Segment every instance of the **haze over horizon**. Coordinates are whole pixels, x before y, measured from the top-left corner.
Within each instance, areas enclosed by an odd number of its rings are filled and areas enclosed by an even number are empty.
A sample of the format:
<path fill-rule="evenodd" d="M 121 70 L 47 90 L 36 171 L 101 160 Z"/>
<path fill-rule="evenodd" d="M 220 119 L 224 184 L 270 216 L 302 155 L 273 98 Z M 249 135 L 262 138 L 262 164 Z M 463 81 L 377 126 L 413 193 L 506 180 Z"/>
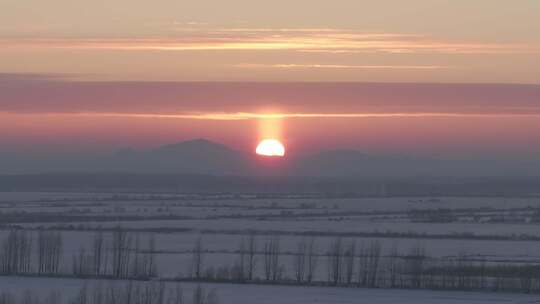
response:
<path fill-rule="evenodd" d="M 82 9 L 71 1 L 61 0 L 49 3 L 32 0 L 0 2 L 0 163 L 60 158 L 89 158 L 106 156 L 125 148 L 143 150 L 197 138 L 205 138 L 243 152 L 253 153 L 258 142 L 271 137 L 283 142 L 288 155 L 308 155 L 330 150 L 353 149 L 372 155 L 397 155 L 423 159 L 458 159 L 514 162 L 537 162 L 540 158 L 540 142 L 533 139 L 540 133 L 540 60 L 540 22 L 536 15 L 540 5 L 538 1 L 520 1 L 519 5 L 505 1 L 458 1 L 428 0 L 366 2 L 346 0 L 336 2 L 308 1 L 261 3 L 238 0 L 226 4 L 209 1 L 188 2 L 167 0 L 159 5 L 121 0 L 113 3 L 90 2 Z"/>
<path fill-rule="evenodd" d="M 540 0 L 192 0 L 48 0 L 0 0 L 0 304 L 336 304 L 445 304 L 540 303 L 540 9 Z"/>

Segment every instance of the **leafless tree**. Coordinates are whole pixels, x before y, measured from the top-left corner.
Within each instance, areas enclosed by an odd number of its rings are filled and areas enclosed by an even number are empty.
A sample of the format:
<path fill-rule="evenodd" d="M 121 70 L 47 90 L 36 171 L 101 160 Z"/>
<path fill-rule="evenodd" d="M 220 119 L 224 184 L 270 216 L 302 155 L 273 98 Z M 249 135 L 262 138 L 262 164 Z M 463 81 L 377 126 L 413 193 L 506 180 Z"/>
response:
<path fill-rule="evenodd" d="M 216 291 L 211 289 L 208 293 L 202 286 L 198 285 L 194 290 L 192 303 L 195 304 L 218 304 L 218 300 Z"/>
<path fill-rule="evenodd" d="M 297 282 L 301 284 L 305 277 L 306 264 L 307 246 L 307 244 L 306 239 L 302 238 L 298 243 L 297 245 L 297 249 L 294 258 L 294 265 L 293 265 L 295 272 L 295 277 Z"/>
<path fill-rule="evenodd" d="M 204 252 L 202 242 L 202 238 L 198 237 L 195 243 L 192 253 L 192 258 L 191 269 L 192 277 L 196 278 L 197 279 L 201 279 L 201 276 L 203 268 Z"/>
<path fill-rule="evenodd" d="M 92 274 L 92 256 L 86 253 L 86 249 L 82 246 L 79 250 L 79 253 L 74 255 L 73 258 L 73 274 L 76 276 L 87 276 Z"/>
<path fill-rule="evenodd" d="M 408 273 L 410 273 L 411 279 L 411 287 L 418 288 L 422 287 L 422 280 L 424 272 L 424 267 L 426 256 L 425 248 L 419 244 L 411 248 L 407 256 L 408 266 Z"/>
<path fill-rule="evenodd" d="M 156 268 L 155 257 L 156 245 L 155 236 L 154 234 L 150 234 L 148 238 L 147 247 L 146 253 L 144 258 L 145 262 L 144 263 L 146 271 L 146 275 L 147 277 L 151 277 L 155 276 L 157 271 Z"/>
<path fill-rule="evenodd" d="M 103 264 L 105 259 L 104 258 L 104 239 L 103 232 L 99 231 L 94 234 L 93 247 L 93 249 L 94 275 L 98 275 L 98 276 L 102 274 L 104 270 Z"/>
<path fill-rule="evenodd" d="M 39 304 L 40 300 L 40 297 L 32 290 L 26 290 L 23 295 L 21 303 L 24 304 Z"/>
<path fill-rule="evenodd" d="M 359 286 L 377 287 L 377 281 L 379 270 L 379 266 L 381 255 L 381 245 L 379 241 L 371 241 L 367 247 L 362 243 L 360 247 L 358 258 L 358 267 L 357 279 Z"/>
<path fill-rule="evenodd" d="M 30 272 L 31 255 L 32 239 L 30 234 L 24 231 L 11 230 L 2 242 L 2 246 L 0 252 L 0 271 L 6 274 L 25 273 Z"/>
<path fill-rule="evenodd" d="M 388 262 L 387 262 L 389 285 L 392 289 L 393 288 L 397 287 L 397 276 L 399 272 L 399 254 L 397 245 L 394 243 L 391 248 L 388 257 Z"/>
<path fill-rule="evenodd" d="M 469 285 L 469 278 L 467 274 L 468 269 L 470 269 L 471 265 L 467 258 L 467 255 L 465 251 L 460 251 L 457 256 L 456 259 L 456 266 L 457 284 L 457 288 L 461 290 L 463 290 L 468 289 Z"/>
<path fill-rule="evenodd" d="M 61 293 L 57 290 L 53 290 L 55 291 L 52 291 L 47 295 L 42 303 L 45 304 L 57 304 L 62 302 L 62 298 Z"/>
<path fill-rule="evenodd" d="M 48 231 L 40 230 L 38 234 L 38 274 L 54 274 L 58 273 L 62 254 L 63 243 L 62 236 L 59 232 Z"/>
<path fill-rule="evenodd" d="M 14 296 L 10 293 L 5 291 L 2 291 L 0 294 L 0 304 L 15 304 L 16 301 Z"/>
<path fill-rule="evenodd" d="M 313 281 L 316 271 L 318 259 L 318 256 L 316 242 L 315 238 L 311 238 L 309 241 L 307 252 L 307 277 L 306 279 L 309 284 Z"/>
<path fill-rule="evenodd" d="M 242 236 L 240 240 L 239 245 L 237 250 L 238 258 L 236 265 L 236 272 L 235 279 L 240 281 L 244 281 L 245 280 L 246 266 L 246 245 L 244 237 Z"/>
<path fill-rule="evenodd" d="M 280 264 L 279 261 L 281 254 L 280 244 L 280 240 L 279 236 L 275 236 L 273 239 L 272 254 L 272 262 L 271 260 L 272 268 L 272 281 L 276 281 L 280 279 L 282 274 L 282 269 Z"/>
<path fill-rule="evenodd" d="M 94 287 L 92 295 L 92 304 L 101 304 L 105 303 L 105 293 L 104 293 L 101 281 L 98 281 L 97 285 Z"/>
<path fill-rule="evenodd" d="M 266 241 L 264 247 L 264 256 L 265 276 L 266 280 L 270 280 L 274 281 L 278 280 L 281 274 L 281 268 L 279 263 L 279 259 L 281 254 L 280 247 L 280 241 L 279 236 L 273 236 Z"/>
<path fill-rule="evenodd" d="M 177 284 L 174 289 L 170 289 L 169 292 L 168 301 L 167 299 L 167 304 L 184 304 L 184 300 L 183 291 L 180 285 L 178 284 Z"/>
<path fill-rule="evenodd" d="M 133 254 L 132 252 L 133 258 L 130 267 L 130 277 L 135 278 L 140 278 L 144 273 L 144 267 L 143 263 L 144 261 L 142 257 L 140 243 L 140 234 L 136 232 L 134 239 L 135 239 L 134 243 Z"/>
<path fill-rule="evenodd" d="M 86 285 L 80 289 L 75 298 L 70 301 L 71 304 L 87 304 L 88 302 L 88 289 Z"/>
<path fill-rule="evenodd" d="M 255 233 L 251 232 L 248 237 L 248 243 L 247 247 L 248 253 L 248 266 L 247 264 L 248 272 L 248 278 L 251 282 L 252 281 L 256 266 L 256 258 L 257 246 Z"/>
<path fill-rule="evenodd" d="M 116 278 L 124 278 L 128 276 L 129 272 L 129 268 L 132 250 L 131 251 L 132 242 L 132 238 L 130 234 L 124 230 L 119 227 L 114 230 L 112 237 L 112 275 Z"/>
<path fill-rule="evenodd" d="M 381 245 L 380 241 L 372 241 L 370 244 L 368 251 L 369 257 L 368 259 L 369 263 L 368 272 L 369 270 L 369 277 L 368 286 L 371 287 L 377 287 L 377 277 L 379 269 L 379 265 L 381 254 Z"/>
<path fill-rule="evenodd" d="M 330 243 L 330 246 L 328 252 L 328 279 L 332 284 L 336 285 L 340 283 L 342 279 L 343 255 L 343 242 L 341 237 L 337 237 L 334 241 Z"/>
<path fill-rule="evenodd" d="M 345 279 L 347 284 L 351 284 L 353 280 L 353 275 L 355 267 L 356 251 L 356 242 L 353 238 L 349 243 L 345 251 L 344 256 L 344 269 Z"/>

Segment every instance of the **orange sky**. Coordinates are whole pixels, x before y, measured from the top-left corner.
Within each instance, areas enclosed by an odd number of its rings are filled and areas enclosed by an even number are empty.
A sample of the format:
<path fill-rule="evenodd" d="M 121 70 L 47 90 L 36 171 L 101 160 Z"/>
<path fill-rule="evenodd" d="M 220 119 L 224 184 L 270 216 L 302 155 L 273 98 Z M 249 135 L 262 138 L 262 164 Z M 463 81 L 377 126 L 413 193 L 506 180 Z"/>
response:
<path fill-rule="evenodd" d="M 540 53 L 540 2 L 533 0 L 510 1 L 500 0 L 451 0 L 365 1 L 349 0 L 327 1 L 298 0 L 294 1 L 278 0 L 267 2 L 244 0 L 216 1 L 207 0 L 191 1 L 164 0 L 159 3 L 127 0 L 86 2 L 84 6 L 70 0 L 41 1 L 36 0 L 0 1 L 0 71 L 8 73 L 23 73 L 68 74 L 79 79 L 105 80 L 184 81 L 352 81 L 401 82 L 461 82 L 539 83 L 540 63 L 537 59 Z"/>
<path fill-rule="evenodd" d="M 540 153 L 540 145 L 533 140 L 540 132 L 540 2 L 535 0 L 512 1 L 484 0 L 337 1 L 281 0 L 266 2 L 243 0 L 219 1 L 188 1 L 166 0 L 159 2 L 122 0 L 86 2 L 84 6 L 71 0 L 46 1 L 21 0 L 0 2 L 0 152 L 55 148 L 106 151 L 128 146 L 143 148 L 200 137 L 211 139 L 242 150 L 252 150 L 262 137 L 280 137 L 293 154 L 325 149 L 352 148 L 373 152 L 437 155 L 448 157 L 487 156 L 536 158 Z M 269 116 L 276 122 L 268 123 Z"/>
<path fill-rule="evenodd" d="M 540 151 L 540 144 L 533 140 L 540 132 L 540 108 L 537 97 L 540 93 L 540 86 L 528 85 L 491 85 L 359 83 L 181 83 L 77 82 L 54 79 L 3 75 L 3 95 L 8 98 L 0 100 L 0 138 L 3 149 L 39 146 L 48 149 L 59 147 L 69 150 L 111 151 L 123 147 L 149 148 L 194 138 L 205 138 L 223 143 L 240 150 L 251 151 L 261 138 L 276 137 L 283 140 L 292 154 L 305 153 L 328 149 L 351 148 L 377 153 L 396 153 L 448 157 L 490 156 L 497 157 L 536 157 Z"/>

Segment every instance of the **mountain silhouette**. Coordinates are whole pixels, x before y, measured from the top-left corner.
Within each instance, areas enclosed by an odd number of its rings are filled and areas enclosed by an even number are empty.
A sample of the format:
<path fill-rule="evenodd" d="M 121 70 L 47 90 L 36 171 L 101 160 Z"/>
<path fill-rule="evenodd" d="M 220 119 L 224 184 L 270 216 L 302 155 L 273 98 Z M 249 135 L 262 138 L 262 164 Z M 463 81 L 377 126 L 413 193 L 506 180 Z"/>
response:
<path fill-rule="evenodd" d="M 146 150 L 138 150 L 130 148 L 124 148 L 108 155 L 95 156 L 91 153 L 85 154 L 56 155 L 27 158 L 21 156 L 9 159 L 5 156 L 2 165 L 5 173 L 82 172 L 115 172 L 138 173 L 197 174 L 220 176 L 234 175 L 239 176 L 274 176 L 372 178 L 412 177 L 493 176 L 537 176 L 540 168 L 540 162 L 497 161 L 484 159 L 457 160 L 422 157 L 411 157 L 400 155 L 389 155 L 369 154 L 356 150 L 329 150 L 307 155 L 287 155 L 283 158 L 277 157 L 266 157 L 235 150 L 223 144 L 203 139 L 193 139 Z"/>
<path fill-rule="evenodd" d="M 165 145 L 157 148 L 145 151 L 140 151 L 135 153 L 116 155 L 115 164 L 123 164 L 118 170 L 125 171 L 152 172 L 181 173 L 210 174 L 215 175 L 239 175 L 245 173 L 248 166 L 247 160 L 247 156 L 222 144 L 217 143 L 204 139 L 195 139 L 177 143 Z"/>

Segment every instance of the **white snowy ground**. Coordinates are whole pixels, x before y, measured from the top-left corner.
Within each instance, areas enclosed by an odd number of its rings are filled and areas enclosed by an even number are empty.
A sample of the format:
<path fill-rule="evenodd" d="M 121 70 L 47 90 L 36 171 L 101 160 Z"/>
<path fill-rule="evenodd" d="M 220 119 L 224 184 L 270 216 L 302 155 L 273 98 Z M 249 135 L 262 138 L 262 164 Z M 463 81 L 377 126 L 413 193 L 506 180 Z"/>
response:
<path fill-rule="evenodd" d="M 234 284 L 203 284 L 208 290 L 215 289 L 217 293 L 220 304 L 310 304 L 314 303 L 323 304 L 373 304 L 425 304 L 490 304 L 497 303 L 504 304 L 508 303 L 525 304 L 540 303 L 540 296 L 536 295 L 497 293 L 461 292 L 414 290 L 400 290 L 312 287 L 273 286 Z M 43 278 L 0 277 L 0 291 L 8 291 L 14 294 L 24 293 L 30 290 L 37 294 L 45 296 L 52 291 L 56 290 L 66 297 L 70 297 L 84 284 L 91 288 L 98 281 L 86 280 Z M 180 283 L 187 299 L 196 285 L 192 283 Z M 110 284 L 124 284 L 110 281 L 102 283 L 106 286 Z"/>
<path fill-rule="evenodd" d="M 297 214 L 335 212 L 397 211 L 401 212 L 414 208 L 471 208 L 490 207 L 495 208 L 540 207 L 539 198 L 507 198 L 475 197 L 469 198 L 443 197 L 431 202 L 416 198 L 289 199 L 285 198 L 246 200 L 229 199 L 193 200 L 173 200 L 169 201 L 155 200 L 93 201 L 98 198 L 110 198 L 112 194 L 78 193 L 58 193 L 2 192 L 0 196 L 0 212 L 6 213 L 21 212 L 42 212 L 70 216 L 73 210 L 86 210 L 85 215 L 104 217 L 112 215 L 164 215 L 168 213 L 198 218 L 189 220 L 168 220 L 73 222 L 60 224 L 90 227 L 114 227 L 118 225 L 127 228 L 187 228 L 193 231 L 167 234 L 161 233 L 156 235 L 156 249 L 164 253 L 157 254 L 158 272 L 163 276 L 174 276 L 187 271 L 192 255 L 177 253 L 192 250 L 195 241 L 205 229 L 246 231 L 250 229 L 265 231 L 304 232 L 407 232 L 437 234 L 472 233 L 479 235 L 540 235 L 539 224 L 509 223 L 414 223 L 392 218 L 373 221 L 367 216 L 274 217 L 264 220 L 253 218 L 211 218 L 220 215 L 263 215 L 278 214 L 285 211 Z M 424 246 L 430 256 L 438 257 L 455 255 L 462 253 L 481 256 L 491 260 L 521 262 L 525 261 L 540 262 L 540 241 L 513 241 L 493 240 L 380 238 L 384 255 L 395 245 L 403 253 L 418 245 Z M 242 236 L 222 234 L 203 234 L 204 249 L 216 252 L 205 254 L 205 266 L 215 266 L 232 265 L 238 257 L 232 253 L 238 248 Z M 71 268 L 72 256 L 78 254 L 81 247 L 90 250 L 94 233 L 85 231 L 64 231 L 64 257 L 62 266 L 67 272 Z M 294 252 L 302 237 L 284 234 L 281 238 L 281 247 L 284 252 Z M 334 237 L 317 237 L 317 249 L 323 253 L 330 247 Z M 46 223 L 34 222 L 19 224 L 29 227 L 58 225 L 60 223 Z M 313 204 L 314 209 L 286 209 L 304 204 Z M 325 278 L 326 267 L 321 260 L 319 278 Z M 376 238 L 357 238 L 358 246 L 363 242 L 368 243 Z M 285 256 L 280 260 L 286 265 L 290 265 L 292 258 Z M 263 246 L 264 235 L 257 238 L 259 247 Z M 0 240 L 4 238 L 8 231 L 0 231 Z M 165 206 L 170 209 L 165 212 L 158 212 Z M 121 207 L 121 211 L 116 212 L 114 207 Z M 257 268 L 262 269 L 261 260 Z M 275 204 L 275 208 L 267 208 Z"/>

